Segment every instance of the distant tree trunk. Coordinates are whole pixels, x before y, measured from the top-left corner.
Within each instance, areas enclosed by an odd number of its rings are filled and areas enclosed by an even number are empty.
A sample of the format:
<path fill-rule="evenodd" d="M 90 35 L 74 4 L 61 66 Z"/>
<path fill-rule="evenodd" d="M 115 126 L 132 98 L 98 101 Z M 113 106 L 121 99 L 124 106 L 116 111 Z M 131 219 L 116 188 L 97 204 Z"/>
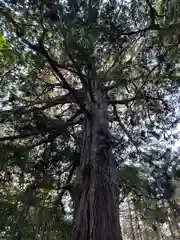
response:
<path fill-rule="evenodd" d="M 88 107 L 89 112 L 93 115 L 91 119 L 87 117 L 84 121 L 83 132 L 83 140 L 81 148 L 81 161 L 76 180 L 71 191 L 71 195 L 74 202 L 74 221 L 72 235 L 72 240 L 118 240 L 122 239 L 121 236 L 119 216 L 119 194 L 117 180 L 116 165 L 114 157 L 113 157 L 109 131 L 107 113 L 107 106 L 100 91 L 96 96 L 96 102 L 91 102 Z"/>
<path fill-rule="evenodd" d="M 8 239 L 9 240 L 15 240 L 19 238 L 20 238 L 21 234 L 20 230 L 21 228 L 21 222 L 23 222 L 24 218 L 27 213 L 29 209 L 29 207 L 28 203 L 24 203 L 20 211 L 19 216 L 18 216 L 16 221 L 12 228 L 12 230 Z"/>
<path fill-rule="evenodd" d="M 145 225 L 145 221 L 143 224 L 143 234 L 144 232 L 143 236 L 144 240 L 149 240 L 150 239 L 149 236 L 149 231 L 148 226 Z"/>
<path fill-rule="evenodd" d="M 165 203 L 162 199 L 162 203 L 167 217 L 167 220 L 168 224 L 172 239 L 175 240 L 175 236 L 173 230 L 171 220 L 171 216 L 170 218 L 169 213 L 166 205 L 165 204 Z"/>
<path fill-rule="evenodd" d="M 177 211 L 169 205 L 171 213 L 171 219 L 172 219 L 174 224 L 176 228 L 177 234 L 180 234 L 179 219 L 179 215 Z"/>
<path fill-rule="evenodd" d="M 175 240 L 176 239 L 174 234 L 171 222 L 171 218 L 170 220 L 169 216 L 167 216 L 168 226 L 169 224 L 169 231 L 170 229 L 172 239 Z"/>
<path fill-rule="evenodd" d="M 134 206 L 135 205 L 132 205 L 132 209 L 131 213 L 134 224 L 134 231 L 135 239 L 139 240 L 137 239 L 139 239 L 139 236 L 138 233 L 139 235 L 138 230 L 137 221 L 136 214 L 136 210 Z"/>
<path fill-rule="evenodd" d="M 157 240 L 160 240 L 162 238 L 161 235 L 161 231 L 158 224 L 156 222 L 155 226 L 156 228 L 155 232 L 157 237 Z"/>
<path fill-rule="evenodd" d="M 140 212 L 142 216 L 142 218 L 139 213 L 139 218 L 142 224 L 141 225 L 141 239 L 145 240 L 149 240 L 149 235 L 146 225 L 145 227 L 145 222 L 144 209 L 145 205 L 147 208 L 146 199 L 141 199 L 142 203 L 141 205 L 140 203 Z"/>
<path fill-rule="evenodd" d="M 129 215 L 131 227 L 131 232 L 132 240 L 135 240 L 135 236 L 133 224 L 132 212 L 131 207 L 132 205 L 129 201 L 128 199 L 128 205 Z"/>
<path fill-rule="evenodd" d="M 137 231 L 138 235 L 137 234 L 138 238 L 138 239 L 142 240 L 141 226 L 140 225 L 139 219 L 139 215 L 137 210 L 135 210 L 135 218 L 137 227 Z"/>

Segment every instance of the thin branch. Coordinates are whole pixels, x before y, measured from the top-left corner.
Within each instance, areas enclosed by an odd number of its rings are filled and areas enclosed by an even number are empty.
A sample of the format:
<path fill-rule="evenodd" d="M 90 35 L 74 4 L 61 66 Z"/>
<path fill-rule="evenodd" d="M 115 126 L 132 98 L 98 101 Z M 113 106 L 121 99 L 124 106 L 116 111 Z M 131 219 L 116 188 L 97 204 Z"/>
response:
<path fill-rule="evenodd" d="M 34 103 L 34 105 L 42 104 L 46 103 L 47 104 L 46 107 L 50 107 L 55 106 L 59 104 L 71 103 L 74 102 L 74 99 L 71 93 L 72 92 L 70 92 L 66 94 L 61 96 L 54 97 L 52 98 L 39 100 Z M 79 99 L 84 99 L 84 93 L 80 90 L 75 90 L 76 94 L 78 95 Z"/>
<path fill-rule="evenodd" d="M 172 33 L 171 32 L 171 31 L 175 31 L 179 29 L 180 27 L 180 23 L 174 23 L 176 24 L 172 24 L 165 27 L 161 27 L 157 25 L 153 26 L 154 27 L 150 26 L 149 26 L 143 29 L 135 30 L 137 31 L 126 32 L 122 32 L 121 35 L 128 36 L 136 35 L 141 34 L 143 34 L 147 32 L 152 30 L 153 31 L 161 31 L 166 32 L 167 35 Z"/>
<path fill-rule="evenodd" d="M 66 191 L 68 190 L 70 182 L 71 182 L 72 178 L 73 175 L 75 171 L 75 167 L 72 165 L 67 179 L 65 185 L 63 186 L 61 191 L 56 200 L 55 204 L 58 205 L 59 202 L 61 206 L 61 208 L 63 213 L 65 214 L 65 211 L 62 203 L 62 199 Z"/>
<path fill-rule="evenodd" d="M 34 136 L 40 135 L 40 132 L 34 131 L 36 132 L 24 133 L 12 136 L 10 136 L 0 137 L 0 142 L 5 141 L 11 141 L 19 139 L 22 139 Z"/>
<path fill-rule="evenodd" d="M 3 81 L 6 76 L 14 69 L 15 69 L 16 66 L 13 66 L 13 67 L 7 70 L 4 74 L 0 76 L 0 80 L 1 78 L 0 84 L 3 84 L 5 82 Z"/>
<path fill-rule="evenodd" d="M 116 118 L 116 119 L 118 122 L 120 126 L 129 139 L 130 141 L 134 146 L 137 152 L 137 153 L 141 154 L 140 150 L 138 148 L 137 144 L 136 144 L 126 128 L 124 124 L 121 120 L 118 114 L 117 110 L 116 105 L 112 104 L 114 114 Z"/>
<path fill-rule="evenodd" d="M 156 15 L 158 18 L 159 16 L 157 12 L 150 2 L 149 0 L 145 0 L 145 1 L 148 6 L 150 10 L 151 24 L 156 24 L 155 23 L 155 19 Z M 152 26 L 154 25 L 150 25 Z"/>
<path fill-rule="evenodd" d="M 112 99 L 108 100 L 108 103 L 113 105 L 114 104 L 125 104 L 125 105 L 129 103 L 130 102 L 134 101 L 136 98 L 137 97 L 133 97 L 128 99 L 116 100 L 117 99 L 111 100 Z"/>
<path fill-rule="evenodd" d="M 45 143 L 51 142 L 54 139 L 59 136 L 59 134 L 60 130 L 61 130 L 67 127 L 72 126 L 79 123 L 79 120 L 75 121 L 74 120 L 75 118 L 79 116 L 80 112 L 79 114 L 77 110 L 77 113 L 76 113 L 72 116 L 70 120 L 69 120 L 58 129 L 59 131 L 54 134 L 50 135 L 46 138 L 39 141 L 29 146 L 28 148 L 30 148 L 30 149 L 41 145 Z"/>
<path fill-rule="evenodd" d="M 74 121 L 79 115 L 81 113 L 79 109 L 69 120 L 68 120 L 59 126 L 58 127 L 58 131 L 54 134 L 47 137 L 49 138 L 41 140 L 40 142 L 33 145 L 29 146 L 29 148 L 32 148 L 40 145 L 46 142 L 48 142 L 52 140 L 54 138 L 58 136 L 59 136 L 60 132 L 65 128 L 69 126 L 71 126 L 78 123 L 80 121 Z M 10 136 L 0 137 L 0 142 L 5 141 L 12 141 L 14 140 L 27 138 L 29 137 L 36 136 L 41 134 L 41 132 L 37 131 L 32 132 L 32 131 L 29 133 L 24 133 L 12 136 Z"/>

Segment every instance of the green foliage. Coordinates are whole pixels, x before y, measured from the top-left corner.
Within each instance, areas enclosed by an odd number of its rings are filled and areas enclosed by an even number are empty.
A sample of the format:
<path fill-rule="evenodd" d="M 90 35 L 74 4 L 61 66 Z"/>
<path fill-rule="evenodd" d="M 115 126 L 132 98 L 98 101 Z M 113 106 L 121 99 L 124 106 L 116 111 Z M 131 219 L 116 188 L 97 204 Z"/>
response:
<path fill-rule="evenodd" d="M 6 41 L 3 35 L 3 33 L 0 33 L 0 52 L 2 52 L 5 47 L 6 49 Z"/>

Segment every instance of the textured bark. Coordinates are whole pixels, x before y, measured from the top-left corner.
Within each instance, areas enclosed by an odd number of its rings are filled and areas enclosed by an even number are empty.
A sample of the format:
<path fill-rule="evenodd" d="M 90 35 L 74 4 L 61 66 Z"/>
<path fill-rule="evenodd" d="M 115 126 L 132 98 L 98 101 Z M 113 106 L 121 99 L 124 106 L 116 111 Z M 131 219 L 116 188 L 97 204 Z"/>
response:
<path fill-rule="evenodd" d="M 92 114 L 92 120 L 85 119 L 83 129 L 83 140 L 81 152 L 81 161 L 80 168 L 78 171 L 75 185 L 73 190 L 74 194 L 71 193 L 74 203 L 74 221 L 72 235 L 72 240 L 121 240 L 121 235 L 119 219 L 119 193 L 117 183 L 116 164 L 112 152 L 111 145 L 109 141 L 109 134 L 107 114 L 107 106 L 104 102 L 102 96 L 98 95 L 98 103 L 94 103 L 89 104 L 89 110 Z M 75 193 L 77 188 L 77 195 Z"/>

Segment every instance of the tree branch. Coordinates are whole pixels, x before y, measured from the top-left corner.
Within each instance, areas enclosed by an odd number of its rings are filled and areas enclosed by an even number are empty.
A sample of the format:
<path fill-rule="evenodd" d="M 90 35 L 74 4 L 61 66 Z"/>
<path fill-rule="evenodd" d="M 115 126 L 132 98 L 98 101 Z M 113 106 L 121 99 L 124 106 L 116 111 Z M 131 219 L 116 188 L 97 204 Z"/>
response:
<path fill-rule="evenodd" d="M 130 141 L 134 146 L 137 152 L 137 153 L 141 154 L 141 153 L 136 144 L 131 136 L 123 123 L 118 115 L 118 113 L 115 105 L 113 103 L 112 105 L 114 114 L 116 118 L 116 119 L 118 122 L 120 126 L 129 139 Z"/>
<path fill-rule="evenodd" d="M 3 10 L 2 13 L 7 19 L 15 28 L 16 33 L 17 35 L 30 49 L 35 51 L 36 52 L 40 53 L 45 57 L 55 73 L 60 79 L 64 85 L 65 88 L 70 91 L 74 99 L 81 109 L 88 117 L 89 118 L 91 118 L 91 114 L 89 112 L 86 108 L 83 102 L 82 104 L 81 102 L 76 94 L 75 90 L 74 90 L 66 80 L 62 73 L 60 72 L 58 68 L 58 64 L 48 53 L 44 47 L 43 43 L 42 45 L 42 41 L 41 37 L 39 40 L 39 44 L 37 45 L 33 44 L 26 39 L 24 37 L 25 34 L 24 34 L 23 30 L 19 25 L 11 16 L 9 13 L 9 10 Z M 44 36 L 44 31 L 42 35 Z"/>
<path fill-rule="evenodd" d="M 20 134 L 11 136 L 0 137 L 0 142 L 5 141 L 11 141 L 19 139 L 22 139 L 34 136 L 40 135 L 40 132 L 36 131 L 35 132 L 25 133 Z"/>
<path fill-rule="evenodd" d="M 74 99 L 79 106 L 82 111 L 83 112 L 89 117 L 87 118 L 91 118 L 91 114 L 89 112 L 85 107 L 85 106 L 79 99 L 76 94 L 76 91 L 71 87 L 62 74 L 59 70 L 58 68 L 58 64 L 56 64 L 56 61 L 50 57 L 45 49 L 44 47 L 40 52 L 45 56 L 53 70 L 61 80 L 66 88 L 66 89 L 70 91 Z"/>
<path fill-rule="evenodd" d="M 0 114 L 0 118 L 3 118 L 8 117 L 12 114 L 23 114 L 27 112 L 36 112 L 44 110 L 48 108 L 50 108 L 60 104 L 70 103 L 74 102 L 74 99 L 71 93 L 67 93 L 67 94 L 60 96 L 59 96 L 45 100 L 45 99 L 40 100 L 33 102 L 26 106 L 20 107 L 16 107 L 16 109 L 10 110 L 1 111 Z M 79 99 L 84 99 L 84 92 L 83 94 L 82 90 L 76 90 L 76 94 L 78 95 Z M 32 107 L 36 105 L 41 105 L 39 104 L 45 104 L 44 106 L 40 107 Z M 0 121 L 1 123 L 3 120 Z"/>
<path fill-rule="evenodd" d="M 49 138 L 40 141 L 40 142 L 35 144 L 31 146 L 29 146 L 30 148 L 43 144 L 43 143 L 51 141 L 53 137 L 54 138 L 57 137 L 61 131 L 65 128 L 69 126 L 71 126 L 78 123 L 79 119 L 78 121 L 73 121 L 77 118 L 81 112 L 79 111 L 77 111 L 72 117 L 62 124 L 58 126 L 58 131 L 54 134 L 47 137 Z M 31 133 L 23 133 L 12 136 L 10 136 L 0 137 L 0 142 L 7 141 L 11 141 L 19 139 L 22 139 L 34 136 L 40 135 L 42 133 L 38 131 L 31 132 L 33 131 L 29 132 Z"/>
<path fill-rule="evenodd" d="M 114 104 L 125 104 L 125 105 L 130 102 L 134 101 L 136 98 L 137 97 L 131 97 L 133 98 L 118 100 L 115 99 L 113 100 L 114 99 L 110 100 L 112 99 L 108 100 L 108 103 L 113 105 Z"/>

